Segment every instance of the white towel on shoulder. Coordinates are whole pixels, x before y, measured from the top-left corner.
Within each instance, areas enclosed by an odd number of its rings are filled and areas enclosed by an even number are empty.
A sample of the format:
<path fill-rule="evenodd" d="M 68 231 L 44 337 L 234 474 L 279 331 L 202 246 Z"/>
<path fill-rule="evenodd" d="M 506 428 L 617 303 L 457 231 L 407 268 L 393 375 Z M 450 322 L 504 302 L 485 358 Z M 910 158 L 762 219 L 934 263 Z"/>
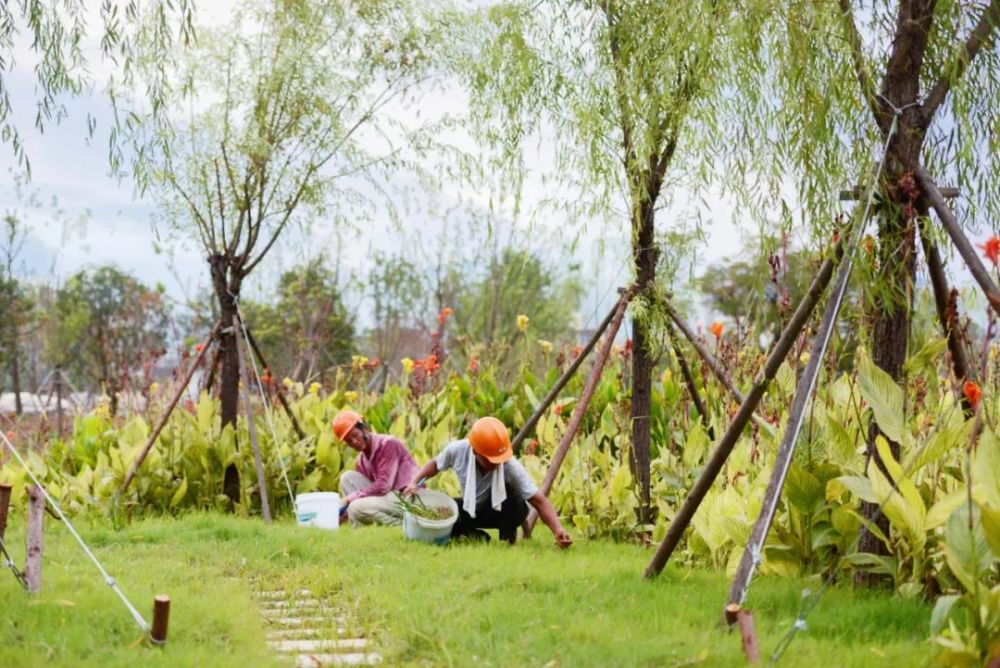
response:
<path fill-rule="evenodd" d="M 476 517 L 477 483 L 476 457 L 474 453 L 470 453 L 465 480 L 462 508 L 473 518 Z M 494 509 L 499 511 L 506 497 L 504 470 L 504 464 L 500 464 L 492 471 L 491 484 L 491 504 Z"/>

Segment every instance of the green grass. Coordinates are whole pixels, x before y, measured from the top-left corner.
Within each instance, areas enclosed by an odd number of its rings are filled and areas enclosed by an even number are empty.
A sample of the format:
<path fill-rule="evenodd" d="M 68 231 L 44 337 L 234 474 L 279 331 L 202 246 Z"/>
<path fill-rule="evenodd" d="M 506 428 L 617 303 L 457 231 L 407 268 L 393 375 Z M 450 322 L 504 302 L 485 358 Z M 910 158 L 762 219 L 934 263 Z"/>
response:
<path fill-rule="evenodd" d="M 141 634 L 128 613 L 61 525 L 48 520 L 42 594 L 29 599 L 9 574 L 0 575 L 0 666 L 212 666 L 279 665 L 264 643 L 264 625 L 251 596 L 254 587 L 308 587 L 339 602 L 353 621 L 354 630 L 372 639 L 388 665 L 605 666 L 744 665 L 738 634 L 721 632 L 717 623 L 729 581 L 723 574 L 689 569 L 669 570 L 652 583 L 640 578 L 651 552 L 635 545 L 579 542 L 567 551 L 557 551 L 543 527 L 537 539 L 518 544 L 460 545 L 441 548 L 405 541 L 398 528 L 327 531 L 300 529 L 287 522 L 267 527 L 257 520 L 198 514 L 178 519 L 160 518 L 135 523 L 122 531 L 82 522 L 80 528 L 107 568 L 144 615 L 150 615 L 153 595 L 165 593 L 172 597 L 170 639 L 164 651 L 138 642 Z M 836 588 L 828 592 L 786 654 L 783 666 L 926 665 L 933 652 L 927 638 L 929 607 L 895 598 Z M 815 585 L 796 580 L 759 578 L 747 603 L 754 610 L 762 651 L 767 656 L 794 620 L 804 588 Z M 16 525 L 8 531 L 8 543 L 23 558 L 23 534 Z"/>

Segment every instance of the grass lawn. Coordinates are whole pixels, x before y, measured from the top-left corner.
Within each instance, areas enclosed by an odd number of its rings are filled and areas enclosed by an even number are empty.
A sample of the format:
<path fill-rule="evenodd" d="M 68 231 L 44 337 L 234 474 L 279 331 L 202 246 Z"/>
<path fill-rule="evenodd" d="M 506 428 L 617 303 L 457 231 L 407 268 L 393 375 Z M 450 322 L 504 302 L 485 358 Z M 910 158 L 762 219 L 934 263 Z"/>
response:
<path fill-rule="evenodd" d="M 557 551 L 543 526 L 533 540 L 518 544 L 458 545 L 441 548 L 405 541 L 398 528 L 327 531 L 297 528 L 287 519 L 273 526 L 228 516 L 196 514 L 177 519 L 159 518 L 134 523 L 122 531 L 81 521 L 78 528 L 133 602 L 149 619 L 154 594 L 167 593 L 172 599 L 169 643 L 164 650 L 141 644 L 138 627 L 63 526 L 47 517 L 42 594 L 29 599 L 8 572 L 0 575 L 0 666 L 284 666 L 264 643 L 265 624 L 252 599 L 253 588 L 307 588 L 340 602 L 356 632 L 371 638 L 388 665 L 603 666 L 744 665 L 738 633 L 722 633 L 716 624 L 728 585 L 725 575 L 702 570 L 672 569 L 652 583 L 640 578 L 651 552 L 635 545 L 579 542 L 567 551 Z M 930 610 L 927 605 L 843 589 L 829 591 L 785 656 L 782 665 L 830 668 L 837 666 L 928 665 L 934 652 L 927 639 Z M 762 653 L 768 656 L 794 619 L 806 581 L 762 578 L 756 581 L 747 605 L 754 610 Z M 24 559 L 23 512 L 13 511 L 7 541 L 18 559 Z"/>

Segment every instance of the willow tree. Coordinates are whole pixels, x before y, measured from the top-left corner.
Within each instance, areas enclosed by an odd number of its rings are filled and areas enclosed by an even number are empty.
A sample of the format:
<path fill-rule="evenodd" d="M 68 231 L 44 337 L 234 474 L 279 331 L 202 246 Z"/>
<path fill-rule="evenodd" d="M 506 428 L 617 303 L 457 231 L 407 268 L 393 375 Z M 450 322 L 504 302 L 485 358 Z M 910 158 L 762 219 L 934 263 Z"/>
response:
<path fill-rule="evenodd" d="M 136 166 L 141 182 L 152 186 L 162 203 L 162 218 L 178 241 L 196 243 L 206 252 L 213 289 L 224 325 L 232 324 L 244 284 L 290 227 L 305 225 L 320 217 L 336 225 L 366 201 L 365 183 L 395 166 L 416 132 L 393 124 L 384 114 L 386 106 L 409 94 L 424 72 L 423 46 L 434 35 L 413 7 L 405 2 L 357 3 L 346 0 L 279 1 L 242 4 L 231 23 L 222 30 L 200 30 L 199 45 L 175 74 L 170 88 L 184 94 L 166 110 L 155 109 L 129 126 L 138 148 Z M 234 423 L 237 417 L 239 372 L 235 333 L 230 327 L 221 334 L 221 414 L 223 426 Z"/>
<path fill-rule="evenodd" d="M 738 173 L 794 174 L 799 199 L 819 239 L 832 235 L 837 195 L 843 189 L 870 177 L 872 161 L 885 160 L 878 184 L 877 245 L 859 264 L 873 361 L 896 381 L 905 384 L 905 362 L 910 342 L 914 286 L 920 241 L 959 380 L 970 373 L 954 315 L 954 303 L 936 242 L 940 237 L 928 217 L 926 204 L 913 177 L 918 167 L 924 166 L 940 181 L 952 179 L 963 187 L 964 211 L 972 222 L 979 210 L 995 221 L 1000 210 L 1000 154 L 996 150 L 996 128 L 1000 118 L 1000 54 L 994 42 L 1000 11 L 1000 1 L 921 0 L 869 3 L 846 0 L 777 0 L 754 5 L 760 12 L 747 12 L 744 20 L 757 26 L 760 38 L 738 45 L 738 58 L 745 66 L 734 70 L 735 126 L 743 129 L 741 150 L 731 169 Z M 869 431 L 866 465 L 881 465 L 874 443 L 880 433 L 874 420 Z M 869 532 L 861 544 L 862 551 L 881 552 L 882 543 Z M 899 457 L 901 444 L 888 437 L 894 456 Z M 865 504 L 864 513 L 871 519 L 876 506 Z"/>
<path fill-rule="evenodd" d="M 615 0 L 592 0 L 581 2 L 508 2 L 480 11 L 476 30 L 469 31 L 475 47 L 463 63 L 473 101 L 473 127 L 500 148 L 516 179 L 523 179 L 530 170 L 522 150 L 522 141 L 534 135 L 553 142 L 555 183 L 571 194 L 560 202 L 563 214 L 570 224 L 598 219 L 626 227 L 631 239 L 631 267 L 638 290 L 633 306 L 634 349 L 631 390 L 632 463 L 640 488 L 644 520 L 648 520 L 649 490 L 651 377 L 658 353 L 662 284 L 658 279 L 664 229 L 657 228 L 657 211 L 692 194 L 682 188 L 706 180 L 708 159 L 702 153 L 703 139 L 717 132 L 710 100 L 716 88 L 714 73 L 721 63 L 723 27 L 729 16 L 716 1 L 650 2 Z"/>
<path fill-rule="evenodd" d="M 93 70 L 111 66 L 112 91 L 120 85 L 131 86 L 139 69 L 146 69 L 144 97 L 153 106 L 161 106 L 169 93 L 165 83 L 173 61 L 171 54 L 175 44 L 190 44 L 193 38 L 192 21 L 194 10 L 194 0 L 105 0 L 98 5 L 87 0 L 22 0 L 0 4 L 0 141 L 9 146 L 22 166 L 31 169 L 21 129 L 14 120 L 14 107 L 24 101 L 12 99 L 6 74 L 26 65 L 30 66 L 35 85 L 35 129 L 41 132 L 51 122 L 58 122 L 67 116 L 66 99 L 83 93 L 95 85 Z M 119 166 L 121 144 L 116 141 L 118 122 L 111 127 L 112 136 L 110 156 L 113 168 Z M 96 130 L 95 118 L 87 117 L 87 129 L 91 134 Z M 86 48 L 87 41 L 97 37 L 97 50 Z M 117 113 L 117 99 L 113 94 L 109 100 Z M 21 46 L 29 45 L 26 53 Z"/>

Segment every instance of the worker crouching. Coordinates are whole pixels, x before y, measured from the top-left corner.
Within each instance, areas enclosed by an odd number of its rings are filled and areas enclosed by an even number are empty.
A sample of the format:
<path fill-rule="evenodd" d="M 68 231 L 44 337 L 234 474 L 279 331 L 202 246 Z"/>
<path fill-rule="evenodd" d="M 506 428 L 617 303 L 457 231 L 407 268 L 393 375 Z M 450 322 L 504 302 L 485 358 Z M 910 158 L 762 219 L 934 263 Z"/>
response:
<path fill-rule="evenodd" d="M 398 525 L 402 523 L 403 512 L 394 493 L 403 489 L 414 476 L 417 466 L 410 453 L 402 442 L 392 436 L 375 433 L 368 428 L 360 414 L 350 410 L 342 410 L 333 420 L 333 432 L 337 438 L 359 452 L 354 471 L 344 471 L 340 479 L 341 515 L 345 515 L 353 526 L 372 524 Z"/>
<path fill-rule="evenodd" d="M 454 469 L 459 479 L 463 496 L 457 499 L 459 516 L 452 530 L 452 538 L 470 536 L 488 540 L 489 536 L 482 530 L 489 528 L 498 529 L 500 539 L 513 544 L 516 540 L 517 530 L 527 517 L 529 504 L 537 510 L 540 519 L 550 528 L 560 548 L 572 545 L 572 539 L 560 523 L 557 513 L 548 499 L 538 488 L 526 470 L 513 456 L 508 431 L 501 421 L 493 417 L 483 417 L 475 422 L 466 439 L 453 442 L 419 470 L 405 490 L 403 494 L 415 494 L 419 484 L 445 470 Z"/>

